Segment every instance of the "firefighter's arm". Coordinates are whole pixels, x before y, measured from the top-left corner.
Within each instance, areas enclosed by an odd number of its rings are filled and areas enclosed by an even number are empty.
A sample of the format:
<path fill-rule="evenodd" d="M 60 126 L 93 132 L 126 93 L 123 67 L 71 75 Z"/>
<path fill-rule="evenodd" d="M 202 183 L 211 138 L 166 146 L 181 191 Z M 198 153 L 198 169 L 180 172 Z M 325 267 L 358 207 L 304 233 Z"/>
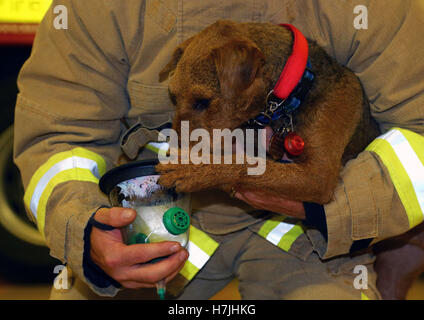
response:
<path fill-rule="evenodd" d="M 126 87 L 132 56 L 139 42 L 141 5 L 134 2 L 131 8 L 114 10 L 115 5 L 105 1 L 78 1 L 64 0 L 54 2 L 39 27 L 31 56 L 24 66 L 18 79 L 19 93 L 15 115 L 15 131 L 14 158 L 21 172 L 25 190 L 24 201 L 29 215 L 37 225 L 39 230 L 44 237 L 52 255 L 68 265 L 82 280 L 86 279 L 83 257 L 87 222 L 100 206 L 108 205 L 108 198 L 99 191 L 98 182 L 100 176 L 115 165 L 120 154 L 119 140 L 123 127 L 120 120 L 126 115 L 129 105 Z M 118 288 L 109 281 L 94 284 L 88 281 L 90 286 L 99 294 L 114 295 Z M 67 29 L 57 28 L 64 25 L 64 16 L 60 17 L 59 13 L 66 14 Z M 57 5 L 65 6 L 66 11 L 53 11 Z"/>
<path fill-rule="evenodd" d="M 283 6 L 283 16 L 288 15 L 289 22 L 299 27 L 308 38 L 317 42 L 331 56 L 354 71 L 361 81 L 370 104 L 372 114 L 379 124 L 383 135 L 370 144 L 357 158 L 348 162 L 342 171 L 332 201 L 324 206 L 312 203 L 295 203 L 286 199 L 270 199 L 265 205 L 258 194 L 249 195 L 239 190 L 238 197 L 260 208 L 306 219 L 304 223 L 308 228 L 307 233 L 315 249 L 322 258 L 328 258 L 365 248 L 374 243 L 406 232 L 423 221 L 424 202 L 424 136 L 423 115 L 424 105 L 424 83 L 422 79 L 424 68 L 421 57 L 424 53 L 424 45 L 418 33 L 424 20 L 424 6 L 422 2 L 411 0 L 394 0 L 389 4 L 378 0 L 338 2 L 329 2 L 325 0 L 312 1 L 298 1 Z M 270 22 L 281 23 L 281 18 L 274 8 L 268 13 Z"/>
<path fill-rule="evenodd" d="M 331 55 L 354 71 L 360 79 L 369 100 L 372 114 L 379 124 L 383 135 L 369 145 L 357 158 L 347 163 L 342 172 L 332 201 L 322 207 L 312 204 L 306 204 L 306 218 L 318 227 L 307 232 L 322 257 L 327 258 L 361 249 L 379 241 L 404 233 L 423 221 L 424 201 L 424 136 L 424 84 L 422 76 L 424 72 L 424 64 L 421 58 L 424 54 L 424 45 L 418 33 L 424 20 L 424 6 L 420 1 L 411 1 L 393 1 L 388 4 L 382 1 L 348 2 L 329 7 L 325 1 L 320 1 L 315 13 L 316 19 L 312 19 L 309 24 L 309 35 L 325 48 Z M 354 23 L 356 5 L 365 5 L 367 11 L 368 29 L 356 29 Z"/>

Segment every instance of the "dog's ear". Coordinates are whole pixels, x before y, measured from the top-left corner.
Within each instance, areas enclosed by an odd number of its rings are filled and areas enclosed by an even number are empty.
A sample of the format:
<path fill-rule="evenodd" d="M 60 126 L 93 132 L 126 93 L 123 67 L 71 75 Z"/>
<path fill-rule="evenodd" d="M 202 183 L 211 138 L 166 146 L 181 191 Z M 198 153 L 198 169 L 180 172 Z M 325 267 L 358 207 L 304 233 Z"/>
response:
<path fill-rule="evenodd" d="M 216 68 L 222 94 L 227 98 L 231 98 L 237 95 L 241 95 L 243 91 L 249 88 L 259 74 L 264 63 L 264 58 L 263 54 L 257 46 L 252 41 L 246 40 L 232 40 L 217 48 L 212 51 L 212 57 L 215 63 Z"/>
<path fill-rule="evenodd" d="M 175 69 L 184 52 L 184 51 L 191 42 L 192 41 L 194 37 L 191 37 L 185 41 L 175 49 L 171 58 L 170 62 L 160 71 L 159 76 L 159 82 L 162 82 L 166 80 Z"/>
<path fill-rule="evenodd" d="M 179 46 L 174 52 L 170 61 L 160 72 L 159 75 L 159 82 L 162 82 L 169 78 L 170 73 L 174 71 L 177 65 L 179 60 L 180 60 L 183 53 L 183 51 Z"/>

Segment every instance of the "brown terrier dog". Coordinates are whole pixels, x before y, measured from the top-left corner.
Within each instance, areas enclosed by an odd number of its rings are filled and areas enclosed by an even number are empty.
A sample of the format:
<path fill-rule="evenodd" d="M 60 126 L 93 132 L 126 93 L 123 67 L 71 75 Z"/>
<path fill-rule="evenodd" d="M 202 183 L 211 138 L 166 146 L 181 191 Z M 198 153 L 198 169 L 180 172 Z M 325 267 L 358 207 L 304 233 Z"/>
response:
<path fill-rule="evenodd" d="M 207 189 L 222 189 L 228 192 L 239 185 L 246 189 L 255 190 L 259 189 L 288 199 L 325 204 L 331 200 L 343 164 L 363 150 L 378 134 L 378 129 L 372 118 L 359 81 L 353 73 L 328 56 L 317 44 L 309 41 L 309 58 L 316 77 L 314 83 L 302 105 L 293 114 L 294 124 L 297 132 L 305 141 L 305 151 L 290 164 L 267 159 L 265 172 L 261 175 L 247 175 L 246 164 L 223 164 L 197 164 L 158 164 L 157 169 L 161 175 L 159 183 L 166 187 L 175 187 L 178 192 L 192 192 Z M 228 21 L 218 21 L 183 43 L 175 51 L 171 61 L 160 74 L 161 82 L 173 73 L 169 83 L 169 90 L 176 107 L 173 129 L 180 133 L 180 121 L 189 121 L 190 129 L 204 128 L 212 135 L 212 129 L 227 129 L 245 128 L 246 122 L 262 112 L 269 92 L 273 89 L 292 51 L 293 37 L 290 31 L 278 25 L 253 23 L 236 23 Z"/>
<path fill-rule="evenodd" d="M 289 164 L 267 159 L 265 174 L 258 176 L 247 174 L 246 165 L 232 164 L 181 164 L 158 164 L 157 169 L 161 175 L 159 183 L 167 187 L 175 187 L 178 192 L 192 192 L 207 189 L 221 189 L 228 192 L 242 185 L 244 190 L 263 190 L 287 199 L 324 204 L 331 200 L 342 166 L 364 149 L 379 133 L 378 127 L 370 115 L 368 103 L 358 79 L 353 73 L 330 57 L 314 41 L 309 41 L 309 58 L 316 77 L 312 88 L 301 106 L 293 114 L 294 123 L 298 134 L 305 140 L 305 152 Z M 253 118 L 263 111 L 268 94 L 274 87 L 292 51 L 293 37 L 289 30 L 273 24 L 245 23 L 236 23 L 228 21 L 218 21 L 180 45 L 174 53 L 171 61 L 160 74 L 160 81 L 165 80 L 172 73 L 169 85 L 171 98 L 176 106 L 174 129 L 180 133 L 180 121 L 189 121 L 190 129 L 204 128 L 212 135 L 212 129 L 226 129 L 245 128 L 248 120 Z M 411 283 L 424 269 L 424 247 L 423 224 L 398 238 L 382 242 L 377 246 L 379 254 L 377 258 L 376 268 L 379 273 L 378 286 L 384 299 L 404 299 Z M 269 125 L 276 131 L 281 123 L 277 121 Z M 393 251 L 383 251 L 386 245 L 392 245 Z M 411 261 L 410 253 L 414 253 L 418 261 Z"/>

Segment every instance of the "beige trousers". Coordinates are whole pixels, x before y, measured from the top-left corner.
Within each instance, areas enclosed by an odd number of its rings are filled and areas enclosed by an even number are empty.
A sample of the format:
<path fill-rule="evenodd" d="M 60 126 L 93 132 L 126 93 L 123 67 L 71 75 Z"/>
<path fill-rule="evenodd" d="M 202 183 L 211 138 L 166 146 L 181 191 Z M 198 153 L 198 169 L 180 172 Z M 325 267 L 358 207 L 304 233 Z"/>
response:
<path fill-rule="evenodd" d="M 217 250 L 205 266 L 186 287 L 183 292 L 177 299 L 209 299 L 228 284 L 235 276 L 239 281 L 239 289 L 242 299 L 268 300 L 275 299 L 289 300 L 294 299 L 346 300 L 367 298 L 372 299 L 382 299 L 376 287 L 376 275 L 373 267 L 374 257 L 368 253 L 364 253 L 353 256 L 342 256 L 325 261 L 321 260 L 315 252 L 311 253 L 304 261 L 280 249 L 247 228 L 224 236 L 211 236 L 221 243 Z M 137 290 L 123 289 L 113 298 L 97 296 L 81 279 L 76 279 L 68 290 L 57 290 L 53 288 L 50 299 L 157 299 L 155 290 L 145 289 Z"/>

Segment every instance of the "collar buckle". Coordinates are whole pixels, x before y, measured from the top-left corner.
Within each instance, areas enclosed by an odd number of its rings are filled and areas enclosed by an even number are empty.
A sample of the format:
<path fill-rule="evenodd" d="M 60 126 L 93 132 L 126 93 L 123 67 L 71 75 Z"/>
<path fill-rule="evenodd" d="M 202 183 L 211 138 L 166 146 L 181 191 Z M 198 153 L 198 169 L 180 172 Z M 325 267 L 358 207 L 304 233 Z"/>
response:
<path fill-rule="evenodd" d="M 266 104 L 267 108 L 265 112 L 269 112 L 274 113 L 278 108 L 282 106 L 286 99 L 281 99 L 274 95 L 274 91 L 272 88 L 267 95 L 266 100 Z"/>

